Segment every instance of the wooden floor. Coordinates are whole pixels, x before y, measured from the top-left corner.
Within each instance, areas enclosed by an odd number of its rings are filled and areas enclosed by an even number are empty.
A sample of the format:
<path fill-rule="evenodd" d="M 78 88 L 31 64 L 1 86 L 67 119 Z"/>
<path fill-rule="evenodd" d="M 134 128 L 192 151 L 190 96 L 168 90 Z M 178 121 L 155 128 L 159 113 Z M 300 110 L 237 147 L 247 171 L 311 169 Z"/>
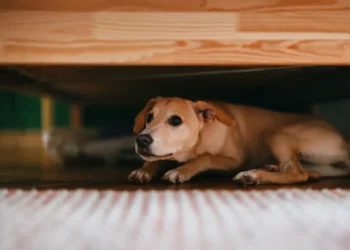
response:
<path fill-rule="evenodd" d="M 170 189 L 226 189 L 249 190 L 256 189 L 260 190 L 267 189 L 277 189 L 282 187 L 308 189 L 309 188 L 319 189 L 326 188 L 345 188 L 350 189 L 350 177 L 338 178 L 329 178 L 310 183 L 296 185 L 282 186 L 276 186 L 240 187 L 234 186 L 231 180 L 231 176 L 219 176 L 207 175 L 198 177 L 188 183 L 177 185 L 169 184 L 158 182 L 148 185 L 140 185 L 129 183 L 127 177 L 131 170 L 138 167 L 120 163 L 115 166 L 107 167 L 100 164 L 93 164 L 81 163 L 76 165 L 63 167 L 52 164 L 41 150 L 28 150 L 0 149 L 0 188 L 47 189 L 74 189 L 78 188 L 97 189 L 131 190 L 144 189 L 150 190 L 151 189 L 163 190 Z"/>

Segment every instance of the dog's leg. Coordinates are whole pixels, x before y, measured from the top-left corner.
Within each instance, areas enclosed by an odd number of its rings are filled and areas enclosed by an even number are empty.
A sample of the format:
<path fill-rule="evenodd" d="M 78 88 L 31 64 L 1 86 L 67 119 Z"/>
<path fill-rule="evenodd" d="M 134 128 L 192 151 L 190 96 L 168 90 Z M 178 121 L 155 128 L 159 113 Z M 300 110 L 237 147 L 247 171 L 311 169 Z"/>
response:
<path fill-rule="evenodd" d="M 320 173 L 316 172 L 318 171 L 313 171 L 314 168 L 311 168 L 314 166 L 308 168 L 308 166 L 303 165 L 303 166 L 306 170 L 308 174 L 308 179 L 318 179 L 320 177 Z M 271 164 L 266 164 L 260 169 L 262 170 L 270 172 L 280 172 L 280 167 L 279 165 Z"/>
<path fill-rule="evenodd" d="M 211 170 L 217 170 L 228 171 L 233 170 L 237 168 L 241 165 L 237 160 L 227 157 L 223 156 L 215 156 L 207 154 L 204 154 L 179 167 L 169 171 L 165 173 L 165 175 L 161 178 L 165 181 L 173 183 L 181 183 L 185 182 L 189 180 L 196 175 L 203 172 Z"/>
<path fill-rule="evenodd" d="M 270 172 L 259 169 L 256 169 L 243 172 L 240 173 L 233 178 L 234 182 L 240 185 L 274 184 L 292 184 L 296 183 L 305 182 L 308 180 L 308 175 L 307 171 L 303 168 L 299 160 L 298 156 L 298 152 L 299 148 L 298 141 L 293 135 L 288 134 L 278 133 L 269 139 L 269 143 L 270 150 L 272 155 L 278 163 L 278 168 L 279 172 Z"/>
<path fill-rule="evenodd" d="M 131 181 L 144 184 L 148 183 L 152 180 L 159 178 L 164 172 L 170 168 L 175 167 L 170 162 L 162 161 L 152 161 L 150 162 L 145 162 L 142 168 L 140 168 L 131 172 L 128 178 L 129 181 Z"/>
<path fill-rule="evenodd" d="M 298 127 L 294 131 L 292 127 L 288 127 L 286 132 L 280 131 L 268 138 L 267 143 L 270 149 L 272 155 L 278 163 L 278 167 L 272 166 L 265 166 L 264 170 L 257 169 L 240 173 L 232 179 L 239 184 L 245 185 L 256 184 L 289 184 L 305 182 L 309 179 L 314 179 L 323 176 L 336 176 L 349 174 L 350 164 L 349 154 L 347 145 L 338 133 L 328 127 L 311 125 L 310 126 Z M 300 159 L 313 165 L 313 167 L 304 168 L 300 162 Z M 274 172 L 265 171 L 263 170 L 278 171 Z"/>
<path fill-rule="evenodd" d="M 284 168 L 283 172 L 270 172 L 258 169 L 255 169 L 239 173 L 233 179 L 234 182 L 239 185 L 247 185 L 270 184 L 292 184 L 304 182 L 308 181 L 308 173 L 303 171 L 298 170 L 298 162 L 294 160 L 291 160 L 280 165 Z M 317 176 L 313 177 L 317 179 Z"/>

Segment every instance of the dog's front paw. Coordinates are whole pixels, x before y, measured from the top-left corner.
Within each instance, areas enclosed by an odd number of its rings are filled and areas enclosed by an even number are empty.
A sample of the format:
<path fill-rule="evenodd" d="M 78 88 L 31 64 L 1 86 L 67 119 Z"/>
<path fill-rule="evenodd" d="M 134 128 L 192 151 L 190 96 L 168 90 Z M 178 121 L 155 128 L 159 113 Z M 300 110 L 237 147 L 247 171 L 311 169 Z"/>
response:
<path fill-rule="evenodd" d="M 165 173 L 161 180 L 169 182 L 176 184 L 174 183 L 182 183 L 188 181 L 190 178 L 187 173 L 186 173 L 183 171 L 177 169 L 173 169 Z"/>
<path fill-rule="evenodd" d="M 133 182 L 145 184 L 149 183 L 152 179 L 152 174 L 148 173 L 148 172 L 141 168 L 136 170 L 135 170 L 131 172 L 128 178 L 128 180 Z"/>
<path fill-rule="evenodd" d="M 256 185 L 260 184 L 260 182 L 258 178 L 258 175 L 256 170 L 252 170 L 248 171 L 242 172 L 238 174 L 233 178 L 233 182 L 238 185 L 243 186 L 252 185 Z"/>

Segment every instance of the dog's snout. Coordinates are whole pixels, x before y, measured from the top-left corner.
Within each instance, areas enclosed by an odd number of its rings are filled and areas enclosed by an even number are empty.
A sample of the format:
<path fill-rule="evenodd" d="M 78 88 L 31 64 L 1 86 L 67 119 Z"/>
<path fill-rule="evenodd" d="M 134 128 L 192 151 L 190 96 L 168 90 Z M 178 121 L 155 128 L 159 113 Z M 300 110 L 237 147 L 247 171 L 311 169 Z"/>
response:
<path fill-rule="evenodd" d="M 141 148 L 146 148 L 151 145 L 153 141 L 152 137 L 148 134 L 140 134 L 142 135 L 138 135 L 136 139 L 137 146 Z"/>

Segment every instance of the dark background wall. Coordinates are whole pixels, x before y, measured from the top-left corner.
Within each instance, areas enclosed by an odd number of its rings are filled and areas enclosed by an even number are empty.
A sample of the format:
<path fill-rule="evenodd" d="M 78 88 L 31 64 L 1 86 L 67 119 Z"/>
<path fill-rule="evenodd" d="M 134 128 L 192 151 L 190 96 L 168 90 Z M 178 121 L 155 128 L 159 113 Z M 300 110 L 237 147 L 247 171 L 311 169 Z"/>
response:
<path fill-rule="evenodd" d="M 339 129 L 346 138 L 350 139 L 350 99 L 344 99 L 339 101 L 320 103 L 317 106 L 317 115 L 331 122 L 335 127 Z"/>

